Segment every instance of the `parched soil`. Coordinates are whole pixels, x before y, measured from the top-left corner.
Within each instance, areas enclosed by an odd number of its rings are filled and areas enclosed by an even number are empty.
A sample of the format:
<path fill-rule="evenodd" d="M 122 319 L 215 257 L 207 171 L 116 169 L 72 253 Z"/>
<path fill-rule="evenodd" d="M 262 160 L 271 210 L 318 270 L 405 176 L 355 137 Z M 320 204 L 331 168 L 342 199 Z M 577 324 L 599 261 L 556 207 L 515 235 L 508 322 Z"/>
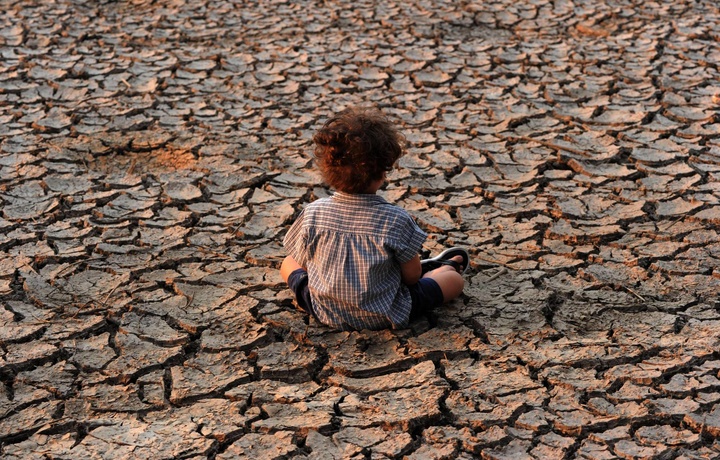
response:
<path fill-rule="evenodd" d="M 0 1 L 0 457 L 7 459 L 452 459 L 715 459 L 720 457 L 720 72 L 720 8 L 715 0 L 294 1 Z M 432 255 L 449 246 L 462 246 L 472 255 L 464 296 L 403 331 L 334 332 L 299 314 L 278 272 L 283 234 L 304 204 L 329 194 L 312 164 L 312 133 L 332 112 L 359 104 L 378 106 L 399 124 L 410 145 L 381 195 L 407 209 L 430 235 L 425 247 Z"/>

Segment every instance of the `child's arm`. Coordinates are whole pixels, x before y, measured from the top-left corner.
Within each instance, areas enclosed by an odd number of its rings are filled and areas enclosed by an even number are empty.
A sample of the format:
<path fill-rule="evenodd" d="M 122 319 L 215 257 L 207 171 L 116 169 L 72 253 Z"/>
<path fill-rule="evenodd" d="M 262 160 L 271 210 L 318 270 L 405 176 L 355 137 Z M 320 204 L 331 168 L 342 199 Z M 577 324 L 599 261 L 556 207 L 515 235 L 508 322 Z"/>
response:
<path fill-rule="evenodd" d="M 422 269 L 420 261 L 420 256 L 416 255 L 413 259 L 401 265 L 401 279 L 404 284 L 409 286 L 417 283 L 422 275 Z"/>

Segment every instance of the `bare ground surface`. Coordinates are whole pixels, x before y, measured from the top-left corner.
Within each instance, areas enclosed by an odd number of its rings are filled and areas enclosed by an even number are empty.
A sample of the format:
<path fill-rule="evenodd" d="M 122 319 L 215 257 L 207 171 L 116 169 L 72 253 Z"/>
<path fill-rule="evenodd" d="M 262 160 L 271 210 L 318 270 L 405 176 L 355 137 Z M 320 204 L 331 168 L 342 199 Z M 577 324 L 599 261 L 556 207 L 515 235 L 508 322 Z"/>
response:
<path fill-rule="evenodd" d="M 0 456 L 7 459 L 456 458 L 509 459 L 708 459 L 720 457 L 720 308 L 720 114 L 720 13 L 716 1 L 564 1 L 532 0 L 359 2 L 123 1 L 1 1 L 0 30 Z M 426 248 L 433 253 L 449 245 L 465 246 L 473 257 L 464 297 L 406 330 L 337 334 L 297 314 L 276 269 L 283 254 L 279 241 L 302 205 L 327 194 L 311 164 L 311 132 L 332 112 L 356 103 L 377 104 L 400 123 L 412 146 L 382 194 L 410 211 L 431 235 Z"/>

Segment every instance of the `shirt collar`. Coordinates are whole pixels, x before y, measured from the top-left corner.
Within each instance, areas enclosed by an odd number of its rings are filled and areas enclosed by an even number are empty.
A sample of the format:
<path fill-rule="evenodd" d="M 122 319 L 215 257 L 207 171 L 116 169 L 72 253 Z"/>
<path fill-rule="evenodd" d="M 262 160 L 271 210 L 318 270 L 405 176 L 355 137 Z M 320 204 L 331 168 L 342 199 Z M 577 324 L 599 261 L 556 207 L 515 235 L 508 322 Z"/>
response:
<path fill-rule="evenodd" d="M 388 202 L 384 198 L 376 194 L 352 194 L 340 191 L 336 191 L 332 196 L 334 200 L 341 202 L 350 203 L 381 203 L 383 204 Z"/>

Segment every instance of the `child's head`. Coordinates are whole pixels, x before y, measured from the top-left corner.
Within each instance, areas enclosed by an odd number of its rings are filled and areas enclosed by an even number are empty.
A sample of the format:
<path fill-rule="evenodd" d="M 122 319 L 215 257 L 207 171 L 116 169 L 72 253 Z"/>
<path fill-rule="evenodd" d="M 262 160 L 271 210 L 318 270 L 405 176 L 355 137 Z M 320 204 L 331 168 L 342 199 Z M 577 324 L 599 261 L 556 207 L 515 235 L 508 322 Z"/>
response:
<path fill-rule="evenodd" d="M 315 156 L 324 179 L 329 185 L 339 191 L 350 193 L 366 193 L 373 183 L 383 178 L 384 174 L 391 169 L 399 157 L 403 154 L 405 139 L 382 113 L 375 109 L 363 108 L 349 108 L 331 117 L 313 137 L 315 144 Z"/>

